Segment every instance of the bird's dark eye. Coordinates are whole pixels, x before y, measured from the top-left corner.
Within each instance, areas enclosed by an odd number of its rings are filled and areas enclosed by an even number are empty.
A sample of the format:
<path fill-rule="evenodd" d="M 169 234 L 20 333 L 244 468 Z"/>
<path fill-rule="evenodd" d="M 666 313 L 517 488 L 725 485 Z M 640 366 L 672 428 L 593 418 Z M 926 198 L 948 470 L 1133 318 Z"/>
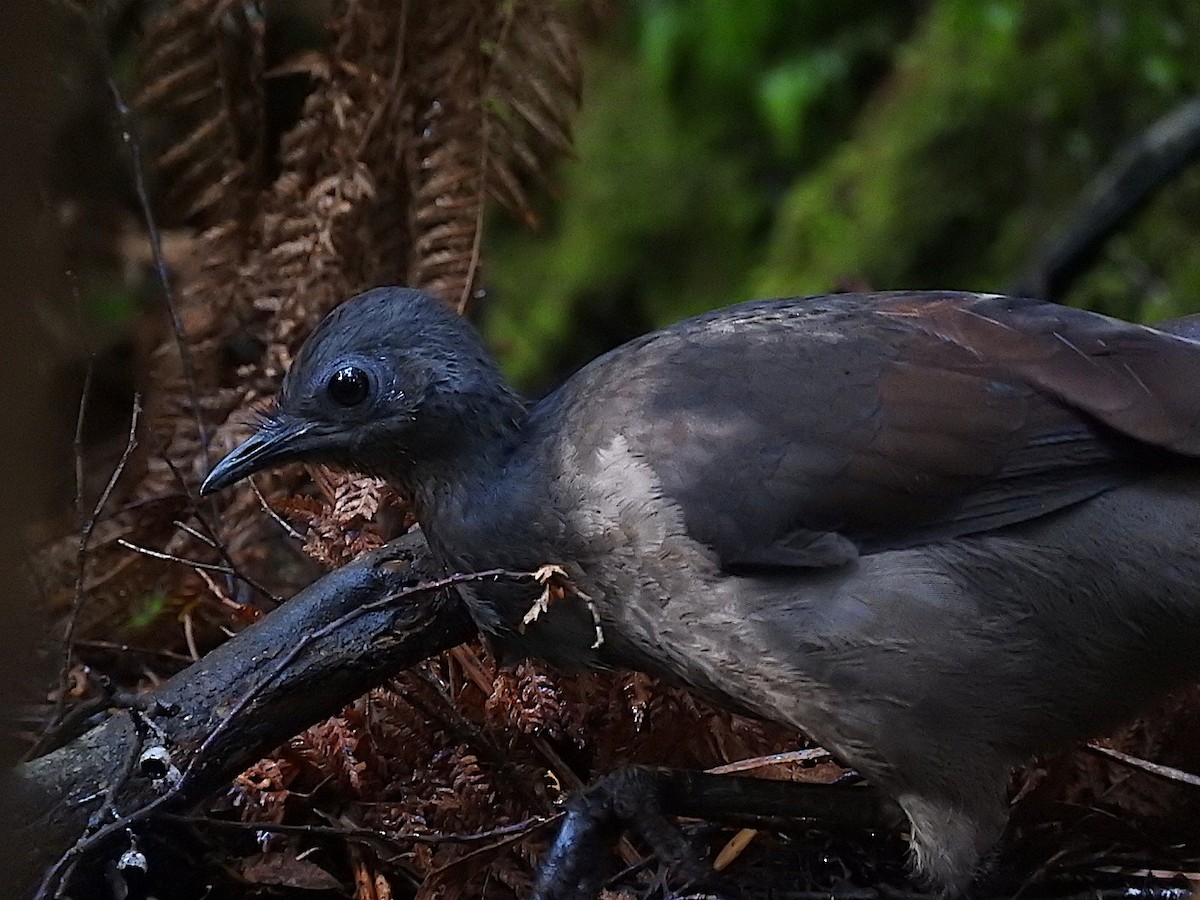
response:
<path fill-rule="evenodd" d="M 367 398 L 370 386 L 368 376 L 362 369 L 352 366 L 345 366 L 334 372 L 330 378 L 327 387 L 328 394 L 332 400 L 340 405 L 348 407 L 357 405 Z"/>

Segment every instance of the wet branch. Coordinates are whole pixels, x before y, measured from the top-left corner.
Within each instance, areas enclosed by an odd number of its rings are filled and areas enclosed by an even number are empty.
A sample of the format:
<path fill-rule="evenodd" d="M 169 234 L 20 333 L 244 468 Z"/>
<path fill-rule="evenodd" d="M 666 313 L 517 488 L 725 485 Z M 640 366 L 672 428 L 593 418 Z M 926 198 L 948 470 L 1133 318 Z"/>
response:
<path fill-rule="evenodd" d="M 234 776 L 298 732 L 332 714 L 400 670 L 470 638 L 475 629 L 451 585 L 464 580 L 530 577 L 521 573 L 494 572 L 438 578 L 421 535 L 409 535 L 319 580 L 288 602 L 152 692 L 59 749 L 31 761 L 8 774 L 9 816 L 29 854 L 21 880 L 40 897 L 57 897 L 65 876 L 89 854 L 101 850 L 113 858 L 124 850 L 130 833 L 160 813 L 183 813 L 225 787 Z M 129 769 L 131 755 L 143 757 L 154 747 L 165 748 L 167 759 Z"/>
<path fill-rule="evenodd" d="M 1060 300 L 1074 282 L 1090 268 L 1108 240 L 1128 222 L 1161 189 L 1200 157 L 1200 97 L 1194 97 L 1156 121 L 1144 132 L 1123 145 L 1112 160 L 1087 186 L 1064 233 L 1043 252 L 1038 260 L 1007 292 L 1015 295 Z"/>

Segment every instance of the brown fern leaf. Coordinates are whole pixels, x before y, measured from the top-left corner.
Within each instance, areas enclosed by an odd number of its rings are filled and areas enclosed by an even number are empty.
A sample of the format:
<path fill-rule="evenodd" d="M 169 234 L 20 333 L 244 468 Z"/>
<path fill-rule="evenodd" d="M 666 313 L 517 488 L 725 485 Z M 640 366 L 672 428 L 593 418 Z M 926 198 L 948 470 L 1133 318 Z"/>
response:
<path fill-rule="evenodd" d="M 368 285 L 404 280 L 403 254 L 379 254 L 375 245 L 407 240 L 406 231 L 394 234 L 406 199 L 395 160 L 405 138 L 400 109 L 404 93 L 403 54 L 397 52 L 405 30 L 407 4 L 375 0 L 342 4 L 328 26 L 334 36 L 325 77 L 308 97 L 299 122 L 283 139 L 281 158 L 283 173 L 265 198 L 261 240 L 263 256 L 247 273 L 259 286 L 255 307 L 261 313 L 270 314 L 274 343 L 284 347 L 278 362 L 285 365 L 301 339 L 335 302 Z"/>
<path fill-rule="evenodd" d="M 278 823 L 284 820 L 286 803 L 291 793 L 290 787 L 299 774 L 299 768 L 288 760 L 269 758 L 260 761 L 238 776 L 230 793 L 233 805 L 242 809 L 243 820 L 250 821 Z"/>
<path fill-rule="evenodd" d="M 413 80 L 421 92 L 412 97 L 414 139 L 409 149 L 409 175 L 412 185 L 410 268 L 412 284 L 427 289 L 463 310 L 474 287 L 478 264 L 478 240 L 481 235 L 486 165 L 484 104 L 487 62 L 480 45 L 490 36 L 497 3 L 492 0 L 451 0 L 436 4 L 421 4 L 414 12 L 415 27 L 409 49 L 415 61 Z"/>
<path fill-rule="evenodd" d="M 331 568 L 341 565 L 362 554 L 381 547 L 387 538 L 380 525 L 374 521 L 379 510 L 394 494 L 382 481 L 320 466 L 312 466 L 308 468 L 320 499 L 302 504 L 283 504 L 301 512 L 304 518 L 303 526 L 309 529 L 305 549 L 314 559 Z"/>
<path fill-rule="evenodd" d="M 326 516 L 312 520 L 303 548 L 305 553 L 327 569 L 332 570 L 349 561 L 352 557 L 341 529 Z"/>
<path fill-rule="evenodd" d="M 519 27 L 505 27 L 500 40 L 492 47 L 488 89 L 489 119 L 488 126 L 489 194 L 534 227 L 537 223 L 525 186 L 532 181 L 542 186 L 547 170 L 555 158 L 571 153 L 572 139 L 571 121 L 581 98 L 581 68 L 571 28 L 563 18 L 562 3 L 528 2 L 506 6 L 505 14 L 520 18 Z"/>
<path fill-rule="evenodd" d="M 413 771 L 429 754 L 430 748 L 440 743 L 438 739 L 432 739 L 425 722 L 398 692 L 384 686 L 371 691 L 366 701 L 368 712 L 367 727 L 370 733 L 371 744 L 380 768 L 380 777 L 385 782 L 379 797 L 389 797 L 404 790 L 399 784 L 407 784 Z"/>
<path fill-rule="evenodd" d="M 149 20 L 143 46 L 149 51 L 142 62 L 142 84 L 137 104 L 144 110 L 169 116 L 173 132 L 183 136 L 160 156 L 158 163 L 164 170 L 173 194 L 190 214 L 203 213 L 209 222 L 241 217 L 238 208 L 252 201 L 262 171 L 264 100 L 263 88 L 265 20 L 259 5 L 238 0 L 181 0 Z"/>
<path fill-rule="evenodd" d="M 492 695 L 486 700 L 485 711 L 489 719 L 502 727 L 512 728 L 524 734 L 558 739 L 569 738 L 578 744 L 582 744 L 582 734 L 572 708 L 561 691 L 556 676 L 540 664 L 525 660 L 512 668 L 501 668 L 495 678 Z"/>
<path fill-rule="evenodd" d="M 338 484 L 334 493 L 332 514 L 335 520 L 345 525 L 370 522 L 382 506 L 384 483 L 381 479 L 366 477 L 345 478 Z"/>
<path fill-rule="evenodd" d="M 407 163 L 413 194 L 411 265 L 412 283 L 429 290 L 464 313 L 469 308 L 477 286 L 485 201 L 490 195 L 532 224 L 535 220 L 523 183 L 544 173 L 551 157 L 570 148 L 569 118 L 578 102 L 579 67 L 562 13 L 562 4 L 547 0 L 454 0 L 444 3 L 423 5 L 415 13 L 410 52 L 417 61 L 413 81 L 421 90 L 413 98 L 414 139 Z"/>
<path fill-rule="evenodd" d="M 333 778 L 348 795 L 355 797 L 363 797 L 368 765 L 358 752 L 365 733 L 358 728 L 351 710 L 347 710 L 342 715 L 332 717 L 310 728 L 290 741 L 287 750 L 289 756 L 299 761 L 311 769 L 310 778 L 314 784 Z"/>

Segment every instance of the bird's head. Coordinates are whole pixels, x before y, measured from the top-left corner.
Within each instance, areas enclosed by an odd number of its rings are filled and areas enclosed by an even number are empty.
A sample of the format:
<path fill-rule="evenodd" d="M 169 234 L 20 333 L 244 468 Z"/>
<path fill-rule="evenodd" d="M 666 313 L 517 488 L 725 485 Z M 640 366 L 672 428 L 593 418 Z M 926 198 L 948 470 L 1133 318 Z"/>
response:
<path fill-rule="evenodd" d="M 507 387 L 473 327 L 427 294 L 404 288 L 378 288 L 352 298 L 333 310 L 308 337 L 286 376 L 274 406 L 257 432 L 236 448 L 213 469 L 201 487 L 201 494 L 209 494 L 256 472 L 290 461 L 319 462 L 382 476 L 406 485 L 421 465 L 435 459 L 450 460 L 495 442 L 516 429 L 522 405 Z"/>

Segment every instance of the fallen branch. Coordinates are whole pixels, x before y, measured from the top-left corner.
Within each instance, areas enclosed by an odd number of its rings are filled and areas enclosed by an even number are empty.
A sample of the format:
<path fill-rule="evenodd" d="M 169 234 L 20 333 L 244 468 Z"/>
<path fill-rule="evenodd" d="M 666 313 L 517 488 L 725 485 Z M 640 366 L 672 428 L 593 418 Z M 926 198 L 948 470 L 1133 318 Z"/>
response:
<path fill-rule="evenodd" d="M 1087 271 L 1108 240 L 1164 186 L 1200 157 L 1200 96 L 1184 103 L 1152 124 L 1145 132 L 1124 144 L 1112 160 L 1088 185 L 1066 230 L 1008 292 L 1020 296 L 1029 296 L 1052 300 L 1059 300 L 1079 276 Z"/>
<path fill-rule="evenodd" d="M 63 878 L 82 858 L 160 813 L 185 811 L 224 788 L 233 777 L 293 735 L 332 714 L 396 672 L 471 637 L 475 628 L 451 585 L 481 578 L 520 577 L 520 573 L 488 572 L 439 579 L 420 534 L 404 537 L 322 578 L 275 611 L 145 696 L 138 709 L 115 715 L 63 747 L 14 769 L 7 776 L 8 815 L 29 855 L 17 877 L 25 891 L 41 881 L 38 896 L 55 897 Z M 151 765 L 125 770 L 148 725 L 144 744 L 166 749 Z"/>

